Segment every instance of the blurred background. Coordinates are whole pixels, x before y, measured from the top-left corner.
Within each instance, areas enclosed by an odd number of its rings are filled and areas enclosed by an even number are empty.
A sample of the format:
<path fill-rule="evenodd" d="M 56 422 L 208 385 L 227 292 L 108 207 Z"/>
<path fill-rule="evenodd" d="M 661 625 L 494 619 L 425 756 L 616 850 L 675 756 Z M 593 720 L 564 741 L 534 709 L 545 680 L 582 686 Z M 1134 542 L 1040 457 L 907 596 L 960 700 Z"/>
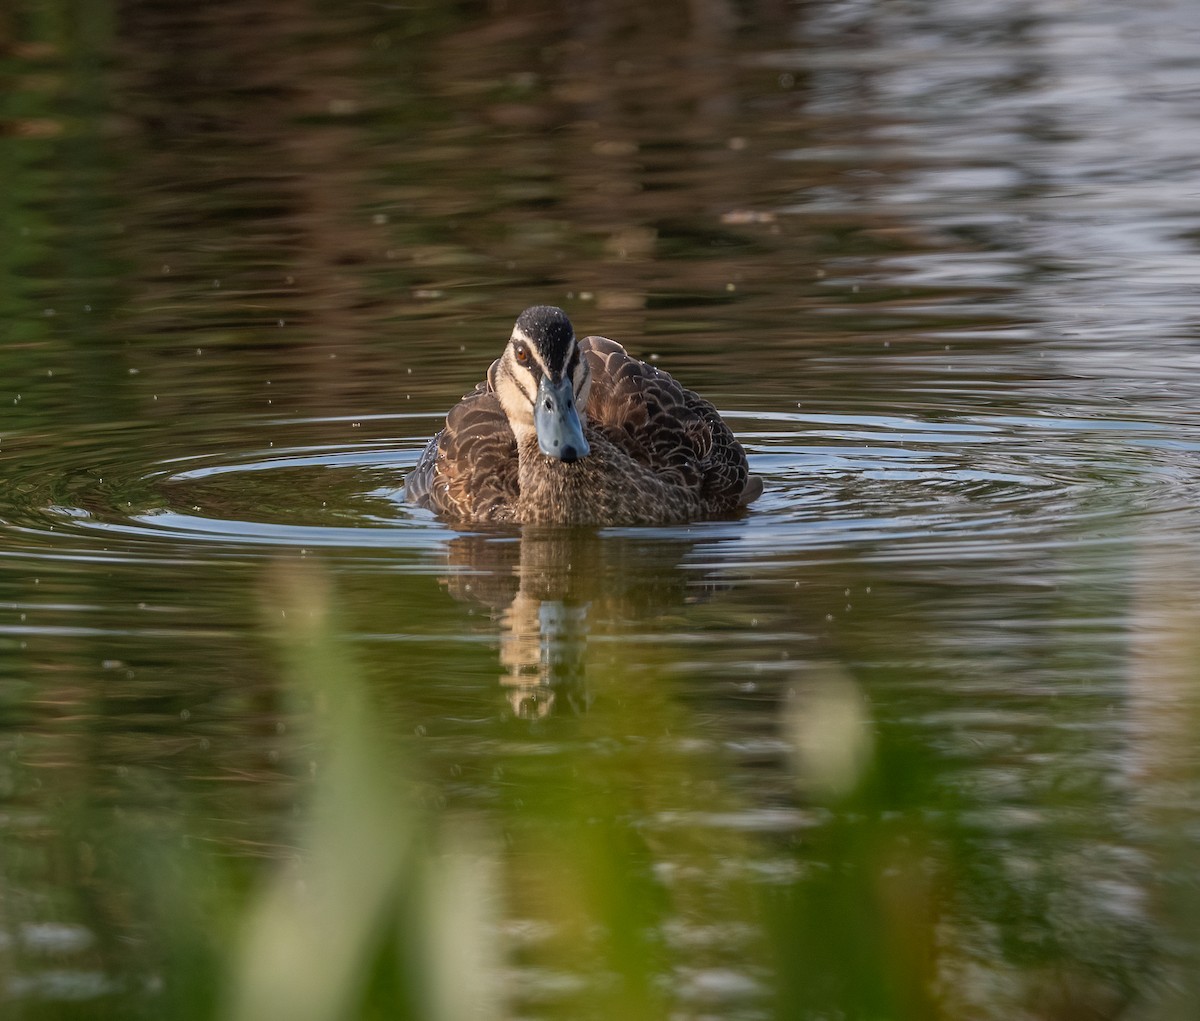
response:
<path fill-rule="evenodd" d="M 791 0 L 388 2 L 301 0 L 9 0 L 0 12 L 0 1012 L 7 1018 L 340 1019 L 1193 1019 L 1200 1008 L 1200 171 L 1200 6 L 1185 0 Z M 499 354 L 519 311 L 536 302 L 563 306 L 581 334 L 609 335 L 713 400 L 745 443 L 766 493 L 741 519 L 671 528 L 461 533 L 402 503 L 400 484 L 447 410 Z"/>

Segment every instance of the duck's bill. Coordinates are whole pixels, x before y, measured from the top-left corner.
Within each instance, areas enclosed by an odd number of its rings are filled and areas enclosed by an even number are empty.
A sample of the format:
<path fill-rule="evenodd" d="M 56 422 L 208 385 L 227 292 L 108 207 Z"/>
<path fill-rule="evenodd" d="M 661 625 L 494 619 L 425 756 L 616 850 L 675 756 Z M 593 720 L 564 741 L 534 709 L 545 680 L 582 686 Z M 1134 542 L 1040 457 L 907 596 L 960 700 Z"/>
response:
<path fill-rule="evenodd" d="M 545 455 L 569 463 L 588 455 L 590 451 L 576 407 L 571 378 L 567 375 L 556 385 L 547 376 L 543 376 L 539 384 L 534 412 L 534 422 L 540 451 Z"/>

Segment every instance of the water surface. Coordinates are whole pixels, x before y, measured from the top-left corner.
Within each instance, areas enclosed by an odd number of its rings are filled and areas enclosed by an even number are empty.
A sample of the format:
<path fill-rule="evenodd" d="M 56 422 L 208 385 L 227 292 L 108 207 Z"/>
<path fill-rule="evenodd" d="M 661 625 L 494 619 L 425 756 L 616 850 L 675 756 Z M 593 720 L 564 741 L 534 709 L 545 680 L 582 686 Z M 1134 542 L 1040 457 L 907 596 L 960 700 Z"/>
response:
<path fill-rule="evenodd" d="M 1200 384 L 1195 307 L 1200 229 L 1194 154 L 1200 11 L 1185 3 L 855 3 L 505 6 L 121 3 L 64 23 L 30 0 L 0 28 L 4 80 L 0 550 L 0 835 L 6 895 L 0 920 L 3 996 L 18 1016 L 162 1016 L 173 974 L 139 851 L 153 835 L 224 863 L 248 890 L 296 851 L 317 755 L 306 730 L 320 706 L 295 696 L 263 623 L 294 609 L 280 562 L 326 594 L 342 656 L 355 666 L 435 828 L 465 820 L 501 877 L 493 928 L 506 975 L 501 1016 L 614 1016 L 638 972 L 614 946 L 571 957 L 571 875 L 634 905 L 590 925 L 643 934 L 646 995 L 671 1017 L 1190 1017 L 1195 1005 L 1197 598 L 1200 593 Z M 766 493 L 741 519 L 680 527 L 469 534 L 402 504 L 400 482 L 449 406 L 480 378 L 524 306 L 559 303 L 582 332 L 610 335 L 715 401 L 743 440 Z M 628 862 L 645 887 L 603 886 L 610 862 Z"/>

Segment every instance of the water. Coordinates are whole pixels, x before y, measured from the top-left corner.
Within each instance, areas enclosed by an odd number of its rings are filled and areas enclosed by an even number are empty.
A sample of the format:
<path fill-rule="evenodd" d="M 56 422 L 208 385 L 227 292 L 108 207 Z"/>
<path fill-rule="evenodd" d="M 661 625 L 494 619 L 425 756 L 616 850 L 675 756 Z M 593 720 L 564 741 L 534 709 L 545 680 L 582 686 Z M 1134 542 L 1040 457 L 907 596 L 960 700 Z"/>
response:
<path fill-rule="evenodd" d="M 339 648 L 374 701 L 384 743 L 401 750 L 433 829 L 467 824 L 502 878 L 491 928 L 508 977 L 501 1016 L 632 1016 L 609 971 L 677 1017 L 1192 1016 L 1195 1006 L 1197 602 L 1200 586 L 1200 388 L 1196 310 L 1200 213 L 1194 155 L 1200 10 L 1180 0 L 1087 3 L 694 4 L 644 13 L 638 5 L 387 6 L 97 4 L 69 19 L 29 0 L 2 22 L 0 453 L 0 839 L 6 895 L 0 917 L 2 994 L 17 1016 L 180 1016 L 149 873 L 224 865 L 238 904 L 296 850 L 312 779 L 314 703 L 296 695 L 267 630 L 311 586 L 331 608 Z M 400 483 L 449 406 L 479 379 L 526 304 L 563 305 L 581 333 L 609 334 L 716 402 L 745 443 L 766 493 L 741 519 L 669 528 L 464 534 L 401 502 Z M 557 943 L 576 926 L 641 934 L 573 957 Z M 600 923 L 564 891 L 580 886 L 612 908 Z M 612 879 L 628 854 L 644 887 Z"/>

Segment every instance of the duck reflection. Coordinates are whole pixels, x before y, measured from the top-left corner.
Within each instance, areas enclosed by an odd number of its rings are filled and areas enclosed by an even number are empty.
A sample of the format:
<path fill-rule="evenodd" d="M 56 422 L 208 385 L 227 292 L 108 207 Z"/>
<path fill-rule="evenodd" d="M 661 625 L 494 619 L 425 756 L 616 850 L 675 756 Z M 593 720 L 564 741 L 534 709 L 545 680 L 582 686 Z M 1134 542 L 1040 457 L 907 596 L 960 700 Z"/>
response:
<path fill-rule="evenodd" d="M 528 529 L 518 535 L 475 534 L 458 537 L 449 544 L 449 573 L 441 582 L 457 600 L 486 606 L 499 627 L 500 682 L 515 716 L 534 720 L 559 711 L 585 712 L 591 699 L 585 682 L 588 639 L 622 635 L 687 603 L 698 601 L 716 588 L 711 579 L 681 569 L 695 542 L 598 533 L 590 530 Z"/>

